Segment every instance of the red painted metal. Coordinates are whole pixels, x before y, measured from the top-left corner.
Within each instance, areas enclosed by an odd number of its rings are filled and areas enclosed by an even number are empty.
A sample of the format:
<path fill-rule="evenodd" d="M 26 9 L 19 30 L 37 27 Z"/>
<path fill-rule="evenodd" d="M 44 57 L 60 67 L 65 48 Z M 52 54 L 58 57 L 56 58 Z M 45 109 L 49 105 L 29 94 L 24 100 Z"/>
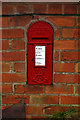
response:
<path fill-rule="evenodd" d="M 41 84 L 45 85 L 46 84 L 50 84 L 52 83 L 53 69 L 53 30 L 49 23 L 42 21 L 39 21 L 35 22 L 32 24 L 30 26 L 27 33 L 28 39 L 27 49 L 28 55 L 27 64 L 28 62 L 28 84 Z M 35 62 L 35 46 L 45 46 L 45 65 L 39 66 L 38 64 L 36 67 Z"/>

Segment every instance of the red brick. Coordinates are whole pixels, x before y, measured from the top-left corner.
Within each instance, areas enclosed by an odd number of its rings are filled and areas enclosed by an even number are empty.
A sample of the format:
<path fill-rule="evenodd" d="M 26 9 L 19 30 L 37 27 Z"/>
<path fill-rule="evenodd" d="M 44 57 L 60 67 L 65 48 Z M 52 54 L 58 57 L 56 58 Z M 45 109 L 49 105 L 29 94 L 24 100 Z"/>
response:
<path fill-rule="evenodd" d="M 19 16 L 13 17 L 9 17 L 9 25 L 12 26 L 24 26 L 28 24 L 30 24 L 28 23 L 32 20 L 32 16 L 28 16 L 30 15 L 26 16 Z"/>
<path fill-rule="evenodd" d="M 15 63 L 14 66 L 14 71 L 17 72 L 21 72 L 25 71 L 26 64 L 24 63 Z"/>
<path fill-rule="evenodd" d="M 20 102 L 20 100 L 24 99 L 24 102 L 25 100 L 28 105 L 29 101 L 29 96 L 25 95 L 20 96 L 22 95 L 3 95 L 2 98 L 2 104 L 15 104 L 19 102 Z"/>
<path fill-rule="evenodd" d="M 19 102 L 21 100 L 19 99 L 14 99 L 19 97 L 18 96 L 10 95 L 2 95 L 2 104 L 15 104 Z"/>
<path fill-rule="evenodd" d="M 27 115 L 26 116 L 26 120 L 31 118 L 31 116 Z"/>
<path fill-rule="evenodd" d="M 45 119 L 49 120 L 47 118 L 47 116 L 42 116 L 44 115 L 40 116 L 32 116 L 31 119 L 32 120 L 38 119 L 43 120 L 47 120 Z"/>
<path fill-rule="evenodd" d="M 62 32 L 62 37 L 67 38 L 73 38 L 73 29 L 64 28 Z"/>
<path fill-rule="evenodd" d="M 2 63 L 0 63 L 0 69 L 1 71 L 0 72 L 2 72 Z"/>
<path fill-rule="evenodd" d="M 61 104 L 80 104 L 80 96 L 61 96 Z"/>
<path fill-rule="evenodd" d="M 20 93 L 24 94 L 22 93 L 31 94 L 39 94 L 43 93 L 43 86 L 33 85 L 35 86 L 31 85 L 15 85 L 15 93 L 19 93 L 22 94 Z"/>
<path fill-rule="evenodd" d="M 54 40 L 54 49 L 61 49 L 65 50 L 68 49 L 66 50 L 75 49 L 75 41 L 73 40 L 63 40 L 65 41 L 61 40 Z"/>
<path fill-rule="evenodd" d="M 80 78 L 78 74 L 73 74 L 75 75 L 71 74 L 54 74 L 54 82 L 61 83 L 80 83 Z"/>
<path fill-rule="evenodd" d="M 34 15 L 33 19 L 39 19 L 39 16 L 38 15 Z"/>
<path fill-rule="evenodd" d="M 11 93 L 12 91 L 12 85 L 8 84 L 10 85 L 6 84 L 3 84 L 5 85 L 2 85 L 2 93 Z"/>
<path fill-rule="evenodd" d="M 0 17 L 0 27 L 2 27 L 2 17 Z"/>
<path fill-rule="evenodd" d="M 45 113 L 49 115 L 53 115 L 53 114 L 66 111 L 70 111 L 70 108 L 73 108 L 73 106 L 69 106 L 65 105 L 67 106 L 62 105 L 58 105 L 54 106 L 56 105 L 53 106 L 45 107 Z M 74 109 L 77 111 L 79 111 L 80 107 L 78 106 L 74 106 Z"/>
<path fill-rule="evenodd" d="M 25 2 L 25 4 L 21 2 L 20 4 L 18 3 L 16 7 L 16 12 L 19 14 L 29 13 L 29 4 L 26 4 Z"/>
<path fill-rule="evenodd" d="M 76 26 L 80 26 L 80 17 L 78 16 L 76 16 Z"/>
<path fill-rule="evenodd" d="M 0 85 L 2 82 L 2 73 L 1 72 L 3 71 L 0 71 Z"/>
<path fill-rule="evenodd" d="M 45 93 L 48 94 L 61 94 L 59 93 L 64 94 L 72 94 L 74 89 L 73 90 L 73 85 L 67 85 L 55 84 L 57 85 L 54 84 L 53 86 L 47 85 L 49 86 L 45 86 Z"/>
<path fill-rule="evenodd" d="M 26 80 L 26 79 L 25 75 L 23 75 L 19 73 L 10 73 L 12 74 L 8 73 L 4 73 L 3 75 L 2 73 L 2 81 L 3 83 L 8 82 L 6 83 L 10 82 L 12 83 L 15 82 L 25 82 Z"/>
<path fill-rule="evenodd" d="M 54 63 L 54 72 L 74 72 L 74 63 Z"/>
<path fill-rule="evenodd" d="M 46 13 L 47 13 L 47 5 L 43 3 L 44 4 L 38 3 L 40 4 L 33 4 L 33 13 L 43 13 L 41 14 Z"/>
<path fill-rule="evenodd" d="M 62 37 L 67 38 L 79 38 L 80 36 L 80 29 L 73 29 L 69 28 L 71 29 L 65 28 L 64 28 L 62 32 Z"/>
<path fill-rule="evenodd" d="M 43 93 L 43 86 L 41 85 L 26 85 L 25 88 L 25 93 L 30 94 L 39 94 Z"/>
<path fill-rule="evenodd" d="M 0 40 L 0 50 L 2 50 L 2 40 Z"/>
<path fill-rule="evenodd" d="M 68 52 L 64 51 L 62 52 L 61 53 L 61 61 L 79 61 L 80 59 L 80 55 L 79 57 L 80 52 L 75 51 L 77 52 L 72 51 L 74 52 Z"/>
<path fill-rule="evenodd" d="M 69 107 L 65 106 L 53 106 L 49 107 L 45 107 L 45 112 L 46 114 L 53 115 L 53 114 L 58 112 L 62 112 L 66 110 L 69 110 Z"/>
<path fill-rule="evenodd" d="M 64 14 L 77 14 L 77 12 L 78 8 L 76 4 L 65 4 L 64 7 Z"/>
<path fill-rule="evenodd" d="M 2 29 L 2 37 L 3 39 L 12 38 L 23 38 L 24 36 L 24 30 L 20 29 Z"/>
<path fill-rule="evenodd" d="M 14 87 L 15 93 L 18 93 L 23 94 L 24 93 L 25 85 L 15 85 Z"/>
<path fill-rule="evenodd" d="M 24 51 L 20 51 L 18 52 L 3 52 L 2 55 L 2 60 L 5 61 L 24 61 L 25 59 L 25 52 Z"/>
<path fill-rule="evenodd" d="M 57 26 L 74 26 L 74 17 L 68 16 L 70 17 L 64 16 L 49 16 L 44 19 L 46 19 L 50 21 L 56 25 Z"/>
<path fill-rule="evenodd" d="M 2 52 L 0 52 L 0 61 L 2 61 Z"/>
<path fill-rule="evenodd" d="M 80 38 L 80 29 L 73 29 L 73 37 L 76 38 Z"/>
<path fill-rule="evenodd" d="M 55 32 L 55 36 L 56 38 L 60 38 L 60 29 L 57 29 Z"/>
<path fill-rule="evenodd" d="M 9 63 L 2 63 L 2 72 L 9 72 L 10 68 L 10 67 Z"/>
<path fill-rule="evenodd" d="M 58 61 L 59 57 L 59 52 L 57 51 L 55 51 L 54 56 L 54 60 L 57 61 Z"/>
<path fill-rule="evenodd" d="M 2 93 L 2 85 L 0 85 L 0 93 Z"/>
<path fill-rule="evenodd" d="M 29 114 L 34 115 L 32 114 L 37 115 L 39 114 L 39 115 L 43 114 L 43 107 L 41 106 L 26 106 L 25 110 L 26 112 L 26 114 Z"/>
<path fill-rule="evenodd" d="M 75 92 L 76 94 L 80 94 L 80 85 L 75 85 Z"/>
<path fill-rule="evenodd" d="M 9 48 L 9 40 L 3 40 L 2 43 L 2 50 L 8 50 Z"/>
<path fill-rule="evenodd" d="M 2 18 L 2 27 L 8 27 L 8 18 L 7 17 L 4 17 L 0 18 L 0 22 Z M 1 26 L 1 25 L 0 24 L 0 26 Z"/>
<path fill-rule="evenodd" d="M 58 104 L 59 103 L 59 99 L 58 96 L 44 96 L 40 95 L 42 96 L 38 95 L 31 95 L 30 100 L 31 104 Z"/>
<path fill-rule="evenodd" d="M 76 72 L 80 72 L 80 63 L 76 63 Z"/>
<path fill-rule="evenodd" d="M 4 15 L 13 14 L 15 9 L 14 8 L 14 4 L 9 4 L 11 3 L 5 4 L 3 2 L 2 7 L 2 14 Z"/>
<path fill-rule="evenodd" d="M 17 50 L 21 49 L 25 49 L 25 44 L 24 40 L 13 40 L 12 43 L 12 49 Z"/>
<path fill-rule="evenodd" d="M 80 40 L 75 41 L 77 42 L 77 46 L 76 46 L 79 51 L 80 49 Z"/>
<path fill-rule="evenodd" d="M 0 38 L 2 41 L 2 30 L 0 28 Z"/>
<path fill-rule="evenodd" d="M 51 14 L 62 14 L 62 5 L 60 4 L 48 4 L 48 13 Z"/>

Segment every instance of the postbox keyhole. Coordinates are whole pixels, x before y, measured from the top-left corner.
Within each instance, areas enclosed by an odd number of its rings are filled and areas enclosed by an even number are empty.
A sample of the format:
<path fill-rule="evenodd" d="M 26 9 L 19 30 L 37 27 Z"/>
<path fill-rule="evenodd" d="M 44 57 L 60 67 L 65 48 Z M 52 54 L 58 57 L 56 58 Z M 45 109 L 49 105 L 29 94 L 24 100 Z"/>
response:
<path fill-rule="evenodd" d="M 33 59 L 30 60 L 33 61 Z"/>

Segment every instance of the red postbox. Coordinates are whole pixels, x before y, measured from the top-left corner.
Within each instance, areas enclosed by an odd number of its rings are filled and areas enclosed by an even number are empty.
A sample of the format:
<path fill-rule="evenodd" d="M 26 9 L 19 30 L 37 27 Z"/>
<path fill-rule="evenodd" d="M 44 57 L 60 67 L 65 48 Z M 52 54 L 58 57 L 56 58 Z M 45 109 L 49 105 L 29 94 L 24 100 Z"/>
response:
<path fill-rule="evenodd" d="M 30 26 L 27 33 L 28 39 L 27 49 L 28 57 L 27 61 L 28 65 L 26 66 L 28 66 L 27 71 L 28 69 L 27 77 L 28 75 L 28 84 L 41 84 L 45 85 L 46 84 L 50 84 L 52 83 L 53 73 L 53 29 L 49 23 L 42 21 L 37 21 L 30 25 Z"/>

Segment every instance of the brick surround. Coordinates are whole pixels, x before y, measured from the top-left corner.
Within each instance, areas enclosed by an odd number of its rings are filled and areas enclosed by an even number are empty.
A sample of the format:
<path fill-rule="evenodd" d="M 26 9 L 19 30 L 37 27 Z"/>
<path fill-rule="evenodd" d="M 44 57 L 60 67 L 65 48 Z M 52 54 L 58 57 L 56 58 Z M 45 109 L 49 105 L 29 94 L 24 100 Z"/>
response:
<path fill-rule="evenodd" d="M 26 118 L 40 118 L 45 117 L 49 114 L 52 114 L 57 110 L 61 111 L 62 108 L 66 109 L 70 106 L 80 107 L 80 53 L 80 21 L 79 10 L 80 4 L 78 3 L 14 3 L 4 3 L 6 2 L 2 3 L 2 28 L 3 26 L 2 33 L 2 39 L 0 39 L 0 42 L 2 42 L 2 64 L 2 77 L 2 108 L 4 109 L 10 106 L 19 102 L 22 98 L 25 100 L 26 106 Z M 53 85 L 28 85 L 27 82 L 27 59 L 26 55 L 27 45 L 27 31 L 31 23 L 38 20 L 42 20 L 48 22 L 52 25 L 55 32 L 54 35 L 54 43 L 53 54 L 54 52 L 53 61 Z M 51 108 L 50 105 L 55 105 Z M 42 109 L 45 107 L 47 109 Z M 61 107 L 59 106 L 57 105 L 61 105 Z"/>

